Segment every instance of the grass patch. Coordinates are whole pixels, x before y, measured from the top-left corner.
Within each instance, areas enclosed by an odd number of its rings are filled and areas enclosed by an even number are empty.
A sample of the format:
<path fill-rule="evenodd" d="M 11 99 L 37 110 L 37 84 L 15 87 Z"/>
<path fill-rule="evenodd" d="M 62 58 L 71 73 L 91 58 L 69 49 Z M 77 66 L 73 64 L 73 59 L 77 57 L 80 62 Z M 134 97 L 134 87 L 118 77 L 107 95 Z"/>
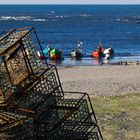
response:
<path fill-rule="evenodd" d="M 97 117 L 98 123 L 100 126 L 104 140 L 140 140 L 140 94 L 129 94 L 127 95 L 119 96 L 103 97 L 91 98 L 92 103 Z"/>

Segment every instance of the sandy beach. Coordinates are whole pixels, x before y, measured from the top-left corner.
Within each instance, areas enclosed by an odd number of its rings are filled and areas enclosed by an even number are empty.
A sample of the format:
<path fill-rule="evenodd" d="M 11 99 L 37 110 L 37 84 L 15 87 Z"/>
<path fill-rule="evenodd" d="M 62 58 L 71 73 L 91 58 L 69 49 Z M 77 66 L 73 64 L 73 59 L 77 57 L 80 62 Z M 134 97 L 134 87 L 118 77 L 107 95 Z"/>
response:
<path fill-rule="evenodd" d="M 103 96 L 120 95 L 130 93 L 140 93 L 140 65 L 130 64 L 132 65 L 120 65 L 100 66 L 82 66 L 68 67 L 64 67 L 58 68 L 58 70 L 60 77 L 61 81 L 64 91 L 80 91 L 89 93 L 91 97 L 99 96 Z"/>

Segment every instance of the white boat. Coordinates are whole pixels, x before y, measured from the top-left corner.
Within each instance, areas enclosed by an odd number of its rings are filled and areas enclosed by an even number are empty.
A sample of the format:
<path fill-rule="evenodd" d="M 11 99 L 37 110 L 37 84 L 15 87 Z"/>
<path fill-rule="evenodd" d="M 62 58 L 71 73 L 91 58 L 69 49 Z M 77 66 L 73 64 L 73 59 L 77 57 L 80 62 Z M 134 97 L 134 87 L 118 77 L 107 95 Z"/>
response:
<path fill-rule="evenodd" d="M 81 58 L 83 56 L 82 53 L 82 47 L 83 43 L 80 41 L 79 41 L 76 48 L 70 52 L 71 59 L 72 58 Z"/>

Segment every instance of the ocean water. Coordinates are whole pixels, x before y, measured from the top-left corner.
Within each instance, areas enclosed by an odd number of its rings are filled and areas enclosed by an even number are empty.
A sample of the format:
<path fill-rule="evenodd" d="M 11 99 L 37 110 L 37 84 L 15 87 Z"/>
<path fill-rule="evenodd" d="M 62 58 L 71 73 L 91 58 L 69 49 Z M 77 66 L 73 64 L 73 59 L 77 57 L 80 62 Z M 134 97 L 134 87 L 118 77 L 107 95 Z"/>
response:
<path fill-rule="evenodd" d="M 90 57 L 92 51 L 101 41 L 106 47 L 111 44 L 115 51 L 115 57 L 109 62 L 127 61 L 140 61 L 140 5 L 0 5 L 0 32 L 8 29 L 21 27 L 28 26 L 34 26 L 36 29 L 41 43 L 44 48 L 48 45 L 55 48 L 59 48 L 62 50 L 65 60 L 57 62 L 52 61 L 50 62 L 59 65 L 97 65 L 101 62 L 99 60 L 95 60 Z M 76 47 L 78 41 L 83 41 L 83 53 L 84 57 L 80 60 L 71 60 L 69 56 L 70 51 Z M 106 63 L 109 61 L 102 60 Z"/>

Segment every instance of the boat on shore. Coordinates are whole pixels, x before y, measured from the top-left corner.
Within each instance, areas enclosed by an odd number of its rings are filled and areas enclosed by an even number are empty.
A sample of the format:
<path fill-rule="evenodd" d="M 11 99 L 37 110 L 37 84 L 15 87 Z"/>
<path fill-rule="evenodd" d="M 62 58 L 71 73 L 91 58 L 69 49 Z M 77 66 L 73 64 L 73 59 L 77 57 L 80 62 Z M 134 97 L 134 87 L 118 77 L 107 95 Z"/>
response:
<path fill-rule="evenodd" d="M 102 59 L 102 58 L 106 59 L 110 59 L 114 57 L 114 48 L 113 50 L 112 46 L 110 46 L 107 48 L 105 48 L 101 43 L 95 48 L 97 49 L 93 50 L 92 55 L 93 58 L 98 59 Z"/>
<path fill-rule="evenodd" d="M 71 51 L 70 53 L 70 57 L 73 59 L 79 59 L 83 56 L 82 53 L 82 47 L 83 43 L 80 41 L 79 41 L 76 48 Z"/>
<path fill-rule="evenodd" d="M 46 48 L 42 51 L 37 51 L 38 58 L 41 60 L 47 59 L 54 60 L 63 60 L 64 58 L 61 50 L 59 49 L 47 47 L 48 48 Z"/>
<path fill-rule="evenodd" d="M 49 59 L 52 60 L 63 60 L 64 58 L 62 53 L 61 50 L 54 48 L 52 49 L 50 49 L 49 52 Z"/>
<path fill-rule="evenodd" d="M 46 57 L 45 56 L 42 52 L 43 51 L 37 51 L 37 55 L 40 60 L 44 60 L 48 58 Z"/>

